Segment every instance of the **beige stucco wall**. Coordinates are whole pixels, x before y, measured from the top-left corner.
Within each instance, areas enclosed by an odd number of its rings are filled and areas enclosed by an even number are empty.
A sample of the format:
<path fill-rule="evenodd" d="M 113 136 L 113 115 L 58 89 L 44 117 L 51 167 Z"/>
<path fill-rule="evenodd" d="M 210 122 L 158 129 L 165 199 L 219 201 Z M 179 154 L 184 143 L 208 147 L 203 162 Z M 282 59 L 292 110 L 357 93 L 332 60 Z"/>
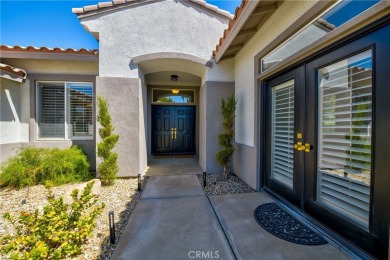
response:
<path fill-rule="evenodd" d="M 66 148 L 72 145 L 80 145 L 86 152 L 91 165 L 91 169 L 95 169 L 95 163 L 96 159 L 95 152 L 95 140 L 67 140 L 63 139 L 55 140 L 37 140 L 35 113 L 36 104 L 35 93 L 35 81 L 57 81 L 70 81 L 77 82 L 82 81 L 95 82 L 95 75 L 98 75 L 98 62 L 82 61 L 54 60 L 23 59 L 13 58 L 2 58 L 0 62 L 16 67 L 21 68 L 27 71 L 28 75 L 25 83 L 19 83 L 6 79 L 1 79 L 0 86 L 0 96 L 1 100 L 0 105 L 0 164 L 16 153 L 19 148 L 29 146 L 55 148 L 53 147 Z"/>
<path fill-rule="evenodd" d="M 199 158 L 199 164 L 203 171 L 209 173 L 218 174 L 222 172 L 222 167 L 217 163 L 216 154 L 220 149 L 218 142 L 218 135 L 223 131 L 222 124 L 221 99 L 234 94 L 234 82 L 224 82 L 208 81 L 200 88 L 200 108 L 199 137 L 199 147 L 200 151 Z"/>
<path fill-rule="evenodd" d="M 256 111 L 255 100 L 256 98 L 254 89 L 257 85 L 255 81 L 255 62 L 254 57 L 274 39 L 290 26 L 294 21 L 303 15 L 317 2 L 315 1 L 285 1 L 277 10 L 273 15 L 259 30 L 254 36 L 239 52 L 234 59 L 235 90 L 239 100 L 236 119 L 236 143 L 254 147 L 255 143 L 255 121 Z"/>
<path fill-rule="evenodd" d="M 1 62 L 12 66 L 26 70 L 28 74 L 60 74 L 83 75 L 98 75 L 99 71 L 98 65 L 98 61 L 87 61 L 65 60 L 52 60 L 30 59 L 20 59 L 2 58 Z"/>
<path fill-rule="evenodd" d="M 81 23 L 92 32 L 99 34 L 99 48 L 100 52 L 99 56 L 100 76 L 121 77 L 138 77 L 138 69 L 137 65 L 132 63 L 132 58 L 141 55 L 160 52 L 176 52 L 193 55 L 206 60 L 210 59 L 216 44 L 227 26 L 228 18 L 224 16 L 217 14 L 196 4 L 185 1 L 164 0 L 166 1 L 156 1 L 138 5 L 131 5 L 112 12 L 108 12 L 81 19 Z"/>
<path fill-rule="evenodd" d="M 29 82 L 21 83 L 2 78 L 1 77 L 0 84 L 0 144 L 4 144 L 22 142 L 28 142 L 29 138 L 29 117 L 30 109 L 29 111 L 30 104 L 29 97 L 30 93 Z"/>

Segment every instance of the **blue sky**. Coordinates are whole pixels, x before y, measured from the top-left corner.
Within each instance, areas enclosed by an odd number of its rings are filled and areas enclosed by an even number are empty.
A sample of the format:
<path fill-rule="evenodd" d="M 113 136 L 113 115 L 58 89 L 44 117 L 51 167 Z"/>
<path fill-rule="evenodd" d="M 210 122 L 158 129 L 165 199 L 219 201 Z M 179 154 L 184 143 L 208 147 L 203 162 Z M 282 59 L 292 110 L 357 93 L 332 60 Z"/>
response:
<path fill-rule="evenodd" d="M 91 49 L 98 48 L 98 44 L 92 35 L 84 30 L 76 16 L 72 13 L 71 9 L 75 7 L 80 7 L 108 0 L 92 1 L 76 1 L 72 0 L 64 1 L 55 0 L 49 1 L 30 1 L 8 0 L 0 0 L 0 43 L 9 45 L 34 46 L 60 47 L 65 48 L 84 48 Z M 207 2 L 233 13 L 242 0 L 207 0 Z"/>

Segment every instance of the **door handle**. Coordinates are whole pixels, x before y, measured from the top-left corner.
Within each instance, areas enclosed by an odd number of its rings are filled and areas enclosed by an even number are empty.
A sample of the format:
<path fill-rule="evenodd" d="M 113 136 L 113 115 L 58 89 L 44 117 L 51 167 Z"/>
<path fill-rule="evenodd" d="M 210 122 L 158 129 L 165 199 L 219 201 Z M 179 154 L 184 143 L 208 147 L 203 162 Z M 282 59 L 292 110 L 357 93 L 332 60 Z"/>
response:
<path fill-rule="evenodd" d="M 297 149 L 295 150 L 301 151 L 305 150 L 305 145 L 301 142 L 296 142 L 298 143 L 294 144 L 294 149 Z"/>
<path fill-rule="evenodd" d="M 304 145 L 305 150 L 304 148 L 305 153 L 306 152 L 310 152 L 312 148 L 310 144 L 306 143 Z"/>
<path fill-rule="evenodd" d="M 174 128 L 171 128 L 171 139 L 174 139 Z"/>
<path fill-rule="evenodd" d="M 177 139 L 177 130 L 178 129 L 174 128 L 174 139 Z"/>

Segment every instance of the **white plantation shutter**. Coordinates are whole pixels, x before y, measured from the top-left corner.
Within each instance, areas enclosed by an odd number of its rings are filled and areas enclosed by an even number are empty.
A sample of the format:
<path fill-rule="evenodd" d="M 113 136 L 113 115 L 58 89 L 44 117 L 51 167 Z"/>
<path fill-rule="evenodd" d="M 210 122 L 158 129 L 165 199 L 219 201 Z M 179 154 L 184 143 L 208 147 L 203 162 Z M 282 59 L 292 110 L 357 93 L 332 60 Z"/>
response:
<path fill-rule="evenodd" d="M 318 201 L 342 215 L 347 217 L 361 227 L 368 228 L 369 218 L 371 165 L 371 131 L 372 109 L 372 66 L 371 51 L 370 50 L 320 69 L 318 73 L 319 87 L 319 118 L 318 127 L 319 131 L 318 168 Z"/>
<path fill-rule="evenodd" d="M 294 80 L 288 81 L 272 88 L 272 115 L 271 160 L 271 178 L 272 178 L 285 185 L 290 188 L 293 188 L 293 181 L 294 151 L 293 147 L 294 141 Z"/>
<path fill-rule="evenodd" d="M 49 84 L 38 84 L 38 94 L 39 104 L 38 108 L 39 112 L 38 121 L 39 125 L 38 130 L 38 138 L 64 138 L 65 134 L 65 103 L 64 86 L 63 84 L 53 83 L 52 84 L 48 83 Z"/>
<path fill-rule="evenodd" d="M 68 114 L 68 131 L 69 137 L 88 136 L 93 137 L 93 116 L 92 112 L 93 102 L 93 87 L 89 84 L 79 84 L 73 83 L 67 85 Z"/>

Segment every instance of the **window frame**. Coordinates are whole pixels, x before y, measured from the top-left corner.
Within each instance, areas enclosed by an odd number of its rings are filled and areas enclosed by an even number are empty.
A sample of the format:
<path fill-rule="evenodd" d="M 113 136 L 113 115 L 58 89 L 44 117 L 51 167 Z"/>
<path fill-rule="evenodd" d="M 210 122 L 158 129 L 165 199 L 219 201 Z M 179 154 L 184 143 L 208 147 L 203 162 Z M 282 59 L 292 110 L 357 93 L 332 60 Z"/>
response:
<path fill-rule="evenodd" d="M 269 70 L 273 67 L 277 65 L 297 53 L 311 45 L 310 44 L 304 47 L 296 52 L 291 54 L 291 55 L 286 57 L 277 63 L 265 70 L 263 70 L 263 62 L 266 57 L 274 52 L 283 46 L 298 35 L 307 28 L 314 23 L 325 14 L 335 8 L 345 0 L 337 0 L 331 5 L 322 11 L 317 15 L 313 18 L 305 22 L 305 24 L 300 27 L 299 30 L 294 33 L 290 36 L 285 39 L 281 42 L 276 45 L 270 50 L 262 55 L 258 60 L 259 71 L 259 75 Z M 344 22 L 337 27 L 334 29 L 336 29 L 343 25 L 348 23 L 356 17 L 360 16 L 363 13 L 380 3 L 380 0 L 379 2 L 359 13 L 350 19 Z M 327 34 L 321 37 L 314 41 L 315 42 L 325 37 L 329 32 Z"/>
<path fill-rule="evenodd" d="M 185 89 L 177 88 L 152 88 L 152 93 L 151 102 L 152 100 L 151 104 L 158 105 L 175 105 L 184 106 L 188 105 L 188 106 L 197 104 L 196 103 L 196 95 L 195 89 L 191 89 L 183 88 Z M 193 101 L 190 103 L 178 103 L 160 102 L 154 102 L 154 91 L 156 90 L 160 90 L 173 91 L 171 90 L 176 89 L 180 91 L 192 91 L 193 93 Z"/>
<path fill-rule="evenodd" d="M 70 119 L 70 111 L 68 95 L 67 96 L 68 85 L 81 84 L 84 86 L 90 86 L 92 90 L 93 96 L 93 102 L 92 116 L 93 128 L 94 130 L 95 123 L 93 122 L 95 105 L 94 101 L 95 97 L 94 82 L 90 81 L 75 81 L 41 80 L 35 80 L 35 107 L 36 111 L 35 130 L 35 136 L 36 140 L 41 141 L 55 141 L 78 140 L 94 140 L 95 136 L 95 132 L 93 129 L 91 136 L 74 136 L 70 137 L 69 134 L 69 127 L 68 127 Z M 64 116 L 65 120 L 64 125 L 64 134 L 63 138 L 39 137 L 39 125 L 40 123 L 38 119 L 41 112 L 40 107 L 40 97 L 39 92 L 40 86 L 38 85 L 43 83 L 56 84 L 63 84 L 64 90 L 64 105 L 65 103 L 64 112 Z"/>

